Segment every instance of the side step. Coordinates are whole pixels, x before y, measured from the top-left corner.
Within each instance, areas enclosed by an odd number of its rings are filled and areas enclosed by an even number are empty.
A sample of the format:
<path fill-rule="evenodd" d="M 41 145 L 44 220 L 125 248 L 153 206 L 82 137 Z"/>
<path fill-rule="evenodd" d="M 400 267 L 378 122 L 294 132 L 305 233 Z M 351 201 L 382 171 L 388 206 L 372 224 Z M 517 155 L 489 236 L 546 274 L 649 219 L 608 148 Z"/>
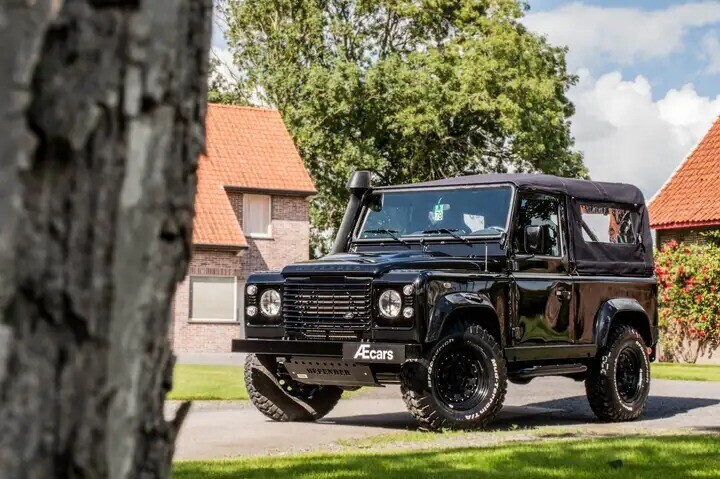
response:
<path fill-rule="evenodd" d="M 509 374 L 512 378 L 531 378 L 543 376 L 562 376 L 583 373 L 587 371 L 587 366 L 583 364 L 562 364 L 558 365 L 543 365 L 520 369 Z"/>

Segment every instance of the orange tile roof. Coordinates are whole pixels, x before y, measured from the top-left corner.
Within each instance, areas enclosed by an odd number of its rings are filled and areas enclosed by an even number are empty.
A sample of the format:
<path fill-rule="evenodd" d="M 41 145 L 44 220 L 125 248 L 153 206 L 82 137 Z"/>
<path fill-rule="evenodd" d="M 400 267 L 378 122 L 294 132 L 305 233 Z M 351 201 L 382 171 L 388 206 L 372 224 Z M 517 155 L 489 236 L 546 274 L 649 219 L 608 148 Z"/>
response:
<path fill-rule="evenodd" d="M 650 202 L 649 209 L 651 226 L 656 229 L 665 229 L 720 224 L 720 119 L 719 117 L 704 138 L 672 175 Z"/>
<path fill-rule="evenodd" d="M 282 191 L 311 195 L 316 192 L 311 179 L 277 110 L 252 107 L 243 107 L 209 104 L 206 119 L 206 154 L 199 158 L 197 195 L 195 202 L 194 244 L 231 246 L 245 247 L 247 243 L 232 208 L 225 187 L 253 190 Z"/>

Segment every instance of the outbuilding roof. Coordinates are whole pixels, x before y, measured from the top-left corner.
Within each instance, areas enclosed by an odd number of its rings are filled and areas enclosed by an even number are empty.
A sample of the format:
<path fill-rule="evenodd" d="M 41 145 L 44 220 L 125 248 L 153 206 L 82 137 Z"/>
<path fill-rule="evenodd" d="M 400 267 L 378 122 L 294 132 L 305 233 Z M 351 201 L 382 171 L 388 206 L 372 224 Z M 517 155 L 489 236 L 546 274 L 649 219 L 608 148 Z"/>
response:
<path fill-rule="evenodd" d="M 651 227 L 658 229 L 667 229 L 714 225 L 720 225 L 720 118 L 718 118 L 707 134 L 690 154 L 680 165 L 650 202 L 649 207 Z"/>
<path fill-rule="evenodd" d="M 472 175 L 404 185 L 390 188 L 414 188 L 451 187 L 455 186 L 462 187 L 478 185 L 499 184 L 512 184 L 519 188 L 549 193 L 560 193 L 581 199 L 592 201 L 644 205 L 644 198 L 640 189 L 630 184 L 601 182 L 567 178 L 544 174 L 516 173 L 512 174 L 490 174 Z"/>
<path fill-rule="evenodd" d="M 206 119 L 206 154 L 199 157 L 197 193 L 195 203 L 195 215 L 193 243 L 199 245 L 246 247 L 247 243 L 228 196 L 228 189 L 266 193 L 312 195 L 317 192 L 277 109 L 209 104 Z"/>

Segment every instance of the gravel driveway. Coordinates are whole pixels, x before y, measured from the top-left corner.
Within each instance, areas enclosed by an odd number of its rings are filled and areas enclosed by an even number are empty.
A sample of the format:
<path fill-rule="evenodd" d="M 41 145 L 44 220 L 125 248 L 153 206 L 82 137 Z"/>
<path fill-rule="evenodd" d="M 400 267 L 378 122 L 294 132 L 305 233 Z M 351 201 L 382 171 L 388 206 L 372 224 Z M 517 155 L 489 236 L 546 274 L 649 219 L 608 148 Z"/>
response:
<path fill-rule="evenodd" d="M 351 399 L 343 400 L 329 416 L 317 423 L 276 423 L 268 421 L 247 403 L 198 403 L 194 405 L 180 433 L 175 459 L 203 459 L 238 456 L 275 454 L 332 448 L 339 441 L 356 439 L 414 429 L 415 425 L 405 409 L 397 387 L 364 390 Z M 539 378 L 524 386 L 510 385 L 504 408 L 492 427 L 501 430 L 520 428 L 547 429 L 570 426 L 579 427 L 601 434 L 622 434 L 644 430 L 662 432 L 671 430 L 720 432 L 720 383 L 659 380 L 653 380 L 647 412 L 641 420 L 632 423 L 610 424 L 597 423 L 586 401 L 583 384 L 564 378 Z"/>

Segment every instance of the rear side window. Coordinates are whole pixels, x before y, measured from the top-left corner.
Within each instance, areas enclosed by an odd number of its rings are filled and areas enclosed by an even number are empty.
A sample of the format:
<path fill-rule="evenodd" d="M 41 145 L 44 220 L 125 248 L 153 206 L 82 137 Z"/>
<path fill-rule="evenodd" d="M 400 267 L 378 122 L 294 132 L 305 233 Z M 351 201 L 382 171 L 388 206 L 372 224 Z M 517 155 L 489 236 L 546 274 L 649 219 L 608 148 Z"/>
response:
<path fill-rule="evenodd" d="M 632 222 L 632 214 L 631 210 L 615 206 L 604 206 L 585 204 L 580 204 L 582 234 L 585 241 L 590 242 L 617 244 L 635 244 L 635 233 Z"/>

